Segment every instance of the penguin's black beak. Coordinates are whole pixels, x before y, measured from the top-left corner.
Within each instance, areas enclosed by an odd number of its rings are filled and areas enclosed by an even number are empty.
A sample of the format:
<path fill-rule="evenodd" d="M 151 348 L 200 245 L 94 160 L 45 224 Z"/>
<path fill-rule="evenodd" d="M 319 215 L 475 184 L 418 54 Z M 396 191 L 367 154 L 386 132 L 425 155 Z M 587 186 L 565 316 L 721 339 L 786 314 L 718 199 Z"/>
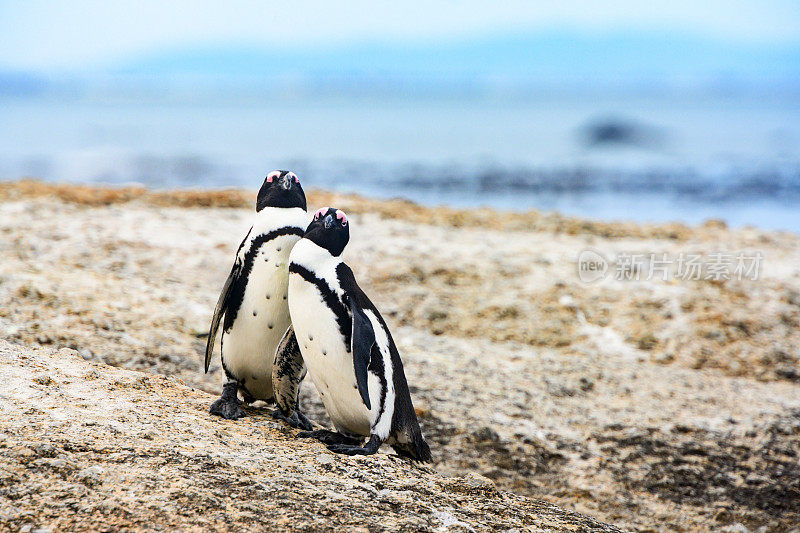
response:
<path fill-rule="evenodd" d="M 289 190 L 292 186 L 292 180 L 287 173 L 278 179 L 278 185 L 285 190 Z"/>
<path fill-rule="evenodd" d="M 333 223 L 333 216 L 329 213 L 324 219 L 324 225 L 325 229 L 329 229 L 332 227 Z"/>

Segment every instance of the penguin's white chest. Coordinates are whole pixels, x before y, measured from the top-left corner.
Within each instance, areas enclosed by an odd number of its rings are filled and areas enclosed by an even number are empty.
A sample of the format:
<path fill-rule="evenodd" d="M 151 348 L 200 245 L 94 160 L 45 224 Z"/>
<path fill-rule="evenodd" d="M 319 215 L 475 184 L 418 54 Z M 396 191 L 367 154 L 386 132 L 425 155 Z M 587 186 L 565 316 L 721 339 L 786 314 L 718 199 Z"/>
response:
<path fill-rule="evenodd" d="M 247 391 L 257 399 L 268 400 L 273 398 L 271 375 L 277 346 L 290 323 L 288 304 L 288 258 L 292 247 L 299 238 L 295 235 L 284 235 L 264 243 L 255 255 L 252 269 L 248 277 L 243 299 L 233 324 L 222 336 L 222 358 L 226 369 L 236 377 Z"/>
<path fill-rule="evenodd" d="M 340 432 L 363 436 L 369 435 L 373 414 L 364 405 L 357 387 L 352 356 L 339 329 L 334 312 L 326 305 L 319 290 L 315 285 L 304 280 L 299 274 L 291 273 L 289 277 L 289 304 L 293 327 L 309 374 L 324 404 L 331 421 Z"/>

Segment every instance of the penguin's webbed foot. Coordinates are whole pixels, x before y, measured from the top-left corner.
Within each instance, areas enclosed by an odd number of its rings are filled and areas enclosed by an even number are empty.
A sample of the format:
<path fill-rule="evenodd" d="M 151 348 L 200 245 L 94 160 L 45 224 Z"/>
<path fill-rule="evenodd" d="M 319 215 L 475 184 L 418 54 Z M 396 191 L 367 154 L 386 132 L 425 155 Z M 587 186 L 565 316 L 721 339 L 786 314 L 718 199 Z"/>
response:
<path fill-rule="evenodd" d="M 312 432 L 314 428 L 312 422 L 301 412 L 297 410 L 293 411 L 292 415 L 287 416 L 279 409 L 275 409 L 272 413 L 272 417 L 286 423 L 290 426 L 297 429 L 303 430 L 307 432 Z"/>
<path fill-rule="evenodd" d="M 377 436 L 373 435 L 365 446 L 342 444 L 332 444 L 327 446 L 330 451 L 337 453 L 351 456 L 358 455 L 371 455 L 376 453 L 380 447 L 382 442 Z"/>
<path fill-rule="evenodd" d="M 358 455 L 370 455 L 376 453 L 377 450 L 370 451 L 367 448 L 356 445 L 337 444 L 327 446 L 328 450 L 329 450 L 335 453 L 347 455 L 351 456 Z"/>
<path fill-rule="evenodd" d="M 237 394 L 239 389 L 239 383 L 231 379 L 223 385 L 221 397 L 212 404 L 210 408 L 210 413 L 227 419 L 237 419 L 246 416 L 245 410 L 241 407 Z"/>
<path fill-rule="evenodd" d="M 229 420 L 241 418 L 247 414 L 236 399 L 233 400 L 225 398 L 220 398 L 213 403 L 210 408 L 210 413 Z"/>
<path fill-rule="evenodd" d="M 333 431 L 321 429 L 322 430 L 306 431 L 302 431 L 297 434 L 295 438 L 311 438 L 316 439 L 327 445 L 348 445 L 358 447 L 361 441 L 358 439 Z"/>
<path fill-rule="evenodd" d="M 295 426 L 308 431 L 313 431 L 314 427 L 312 422 L 301 412 L 296 410 L 293 415 L 296 415 L 299 426 Z"/>

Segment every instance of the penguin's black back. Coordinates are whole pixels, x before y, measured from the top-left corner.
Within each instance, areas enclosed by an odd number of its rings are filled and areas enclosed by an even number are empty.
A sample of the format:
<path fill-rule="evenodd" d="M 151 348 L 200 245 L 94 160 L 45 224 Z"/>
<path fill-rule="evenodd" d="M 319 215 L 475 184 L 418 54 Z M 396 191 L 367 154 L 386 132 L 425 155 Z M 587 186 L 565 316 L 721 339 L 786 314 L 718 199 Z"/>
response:
<path fill-rule="evenodd" d="M 356 304 L 363 309 L 372 311 L 386 334 L 392 365 L 392 375 L 386 378 L 392 379 L 395 393 L 394 406 L 390 435 L 395 436 L 404 435 L 409 439 L 408 443 L 396 443 L 391 445 L 398 454 L 414 460 L 426 462 L 431 461 L 431 453 L 428 444 L 424 441 L 413 405 L 402 362 L 397 348 L 387 324 L 374 304 L 359 286 L 351 269 L 342 261 L 336 268 L 339 283 L 347 298 L 353 299 Z"/>

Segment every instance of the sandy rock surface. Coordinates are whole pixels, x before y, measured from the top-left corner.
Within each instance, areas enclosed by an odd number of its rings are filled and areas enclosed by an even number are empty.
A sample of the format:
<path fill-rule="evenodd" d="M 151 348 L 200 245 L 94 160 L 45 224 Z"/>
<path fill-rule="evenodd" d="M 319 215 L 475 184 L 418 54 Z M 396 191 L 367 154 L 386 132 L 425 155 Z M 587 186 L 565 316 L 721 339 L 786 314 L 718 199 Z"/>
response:
<path fill-rule="evenodd" d="M 446 475 L 478 475 L 491 480 L 499 490 L 542 499 L 630 530 L 791 530 L 800 520 L 800 240 L 796 236 L 749 229 L 731 230 L 716 222 L 698 227 L 597 223 L 538 213 L 507 214 L 486 210 L 427 209 L 400 201 L 381 201 L 315 192 L 309 196 L 311 210 L 326 204 L 344 208 L 352 220 L 352 241 L 344 255 L 390 325 L 403 358 L 415 405 L 434 454 L 433 470 Z M 222 378 L 217 356 L 208 375 L 201 375 L 201 359 L 210 315 L 238 244 L 249 225 L 251 195 L 240 193 L 154 193 L 11 184 L 0 189 L 0 337 L 27 350 L 69 348 L 87 360 L 179 379 L 191 387 L 218 394 Z M 609 256 L 633 252 L 710 254 L 720 250 L 764 254 L 760 280 L 620 281 L 610 278 L 589 285 L 578 280 L 576 258 L 587 247 Z M 274 427 L 264 407 L 249 408 L 250 418 L 233 423 L 210 420 L 204 413 L 212 397 L 193 391 L 189 409 L 170 403 L 167 412 L 199 420 L 195 438 L 210 438 L 215 430 L 258 435 L 286 436 Z M 326 418 L 310 382 L 303 389 L 303 408 L 323 425 Z M 411 472 L 405 464 L 385 455 L 374 464 Z M 126 424 L 153 413 L 137 407 L 129 410 Z M 158 470 L 154 463 L 141 464 L 141 476 Z M 62 443 L 71 439 L 41 429 Z M 185 481 L 201 474 L 184 470 Z M 221 498 L 230 513 L 235 504 Z M 123 389 L 108 389 L 111 399 Z M 424 528 L 445 525 L 427 521 Z"/>
<path fill-rule="evenodd" d="M 321 444 L 298 440 L 263 412 L 255 413 L 245 423 L 214 420 L 206 412 L 211 395 L 188 387 L 179 379 L 123 370 L 85 361 L 74 350 L 26 349 L 0 340 L 0 380 L 4 393 L 0 398 L 0 530 L 220 530 L 395 531 L 440 530 L 619 531 L 590 518 L 566 511 L 542 501 L 500 492 L 492 481 L 475 473 L 451 478 L 388 454 L 353 458 L 330 454 Z"/>

